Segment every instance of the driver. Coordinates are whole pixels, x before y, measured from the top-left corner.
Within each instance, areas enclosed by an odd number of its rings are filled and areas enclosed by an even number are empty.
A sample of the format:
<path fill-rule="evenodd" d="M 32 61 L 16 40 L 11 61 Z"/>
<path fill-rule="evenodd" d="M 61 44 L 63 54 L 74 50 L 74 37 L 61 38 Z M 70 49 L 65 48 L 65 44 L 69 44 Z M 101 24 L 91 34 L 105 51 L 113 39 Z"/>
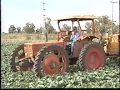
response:
<path fill-rule="evenodd" d="M 73 54 L 74 45 L 77 40 L 79 39 L 80 35 L 80 33 L 77 29 L 77 27 L 73 27 L 72 35 L 71 35 L 70 39 L 70 43 L 68 44 L 71 44 L 71 54 Z"/>

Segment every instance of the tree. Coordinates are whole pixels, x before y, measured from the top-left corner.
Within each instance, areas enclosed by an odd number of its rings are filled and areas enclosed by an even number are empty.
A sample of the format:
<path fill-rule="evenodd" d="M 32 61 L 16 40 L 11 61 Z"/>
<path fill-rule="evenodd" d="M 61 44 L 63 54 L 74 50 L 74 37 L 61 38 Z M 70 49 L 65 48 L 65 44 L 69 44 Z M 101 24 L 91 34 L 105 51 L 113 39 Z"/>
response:
<path fill-rule="evenodd" d="M 42 33 L 43 29 L 42 25 L 41 27 L 36 29 L 36 33 Z"/>
<path fill-rule="evenodd" d="M 48 17 L 47 16 L 45 23 L 45 27 L 42 27 L 42 30 L 46 38 L 46 43 L 48 40 L 48 35 L 49 33 L 53 33 L 55 29 L 53 27 L 51 24 L 51 19 Z"/>
<path fill-rule="evenodd" d="M 46 18 L 45 27 L 47 31 L 47 33 L 53 33 L 55 30 L 51 23 L 51 19 L 48 17 Z"/>
<path fill-rule="evenodd" d="M 68 31 L 72 28 L 66 24 L 65 25 L 64 23 L 63 28 L 65 31 Z"/>
<path fill-rule="evenodd" d="M 113 34 L 116 33 L 118 33 L 119 29 L 118 25 L 117 25 L 113 23 L 112 22 L 107 15 L 100 17 L 95 21 L 96 33 L 100 32 L 102 35 L 106 33 L 107 31 L 109 34 L 112 33 L 111 28 L 112 23 L 113 25 Z M 92 24 L 90 23 L 86 23 L 86 29 L 90 29 L 92 26 Z"/>
<path fill-rule="evenodd" d="M 21 33 L 21 27 L 18 27 L 16 28 L 18 33 Z"/>
<path fill-rule="evenodd" d="M 27 33 L 31 33 L 35 32 L 34 28 L 35 30 L 35 25 L 32 23 L 27 22 L 25 26 L 23 28 L 23 32 Z"/>
<path fill-rule="evenodd" d="M 113 34 L 119 34 L 119 25 L 114 25 L 113 23 Z"/>
<path fill-rule="evenodd" d="M 8 28 L 9 33 L 15 33 L 16 31 L 16 29 L 14 25 L 10 25 L 9 30 Z"/>
<path fill-rule="evenodd" d="M 87 31 L 87 33 L 91 34 L 92 32 L 91 33 L 92 24 L 88 22 L 86 22 L 85 25 L 85 27 Z"/>
<path fill-rule="evenodd" d="M 111 26 L 111 22 L 112 24 L 111 19 L 110 21 L 108 16 L 103 16 L 98 18 L 97 26 L 101 34 L 104 34 L 109 31 L 110 33 Z"/>

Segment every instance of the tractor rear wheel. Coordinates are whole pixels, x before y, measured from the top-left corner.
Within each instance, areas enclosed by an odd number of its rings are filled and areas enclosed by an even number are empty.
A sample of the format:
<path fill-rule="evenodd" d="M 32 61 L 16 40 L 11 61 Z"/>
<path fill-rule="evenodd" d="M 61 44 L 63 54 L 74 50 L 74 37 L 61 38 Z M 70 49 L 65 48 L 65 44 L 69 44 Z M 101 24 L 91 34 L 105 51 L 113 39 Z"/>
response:
<path fill-rule="evenodd" d="M 86 44 L 85 44 L 83 48 L 81 49 L 79 57 L 78 63 L 81 67 L 82 64 L 82 70 L 87 70 L 85 69 L 89 70 L 93 70 L 97 69 L 101 67 L 104 67 L 105 66 L 105 62 L 106 58 L 105 52 L 102 46 L 103 45 L 98 44 L 100 43 L 94 42 L 90 42 Z"/>
<path fill-rule="evenodd" d="M 36 75 L 41 77 L 46 75 L 50 75 L 63 74 L 66 72 L 67 72 L 68 68 L 68 64 L 69 64 L 68 60 L 68 56 L 65 50 L 63 50 L 65 49 L 61 47 L 56 45 L 51 45 L 53 46 L 44 47 L 39 51 L 36 57 L 35 62 L 35 67 L 34 65 L 35 69 Z"/>

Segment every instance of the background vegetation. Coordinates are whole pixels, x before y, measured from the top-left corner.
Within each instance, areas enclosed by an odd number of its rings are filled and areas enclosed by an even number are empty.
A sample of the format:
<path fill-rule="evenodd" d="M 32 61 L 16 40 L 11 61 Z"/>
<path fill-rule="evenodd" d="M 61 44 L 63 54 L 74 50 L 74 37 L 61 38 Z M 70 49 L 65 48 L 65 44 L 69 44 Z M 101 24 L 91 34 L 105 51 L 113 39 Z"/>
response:
<path fill-rule="evenodd" d="M 29 42 L 32 38 L 32 42 L 36 42 L 34 41 L 38 42 L 45 41 L 45 39 L 48 39 L 49 41 L 52 40 L 56 40 L 57 38 L 57 32 L 54 28 L 51 23 L 51 19 L 48 17 L 47 19 L 46 17 L 45 27 L 47 28 L 44 28 L 44 27 L 40 25 L 40 27 L 39 28 L 35 28 L 35 25 L 33 23 L 27 22 L 24 27 L 15 27 L 14 25 L 10 25 L 9 30 L 8 28 L 8 33 L 6 33 L 2 32 L 2 38 L 1 38 L 3 43 L 3 41 L 8 42 L 13 42 L 17 41 L 24 42 Z M 119 34 L 119 25 L 118 25 L 114 22 L 111 21 L 107 15 L 105 16 L 99 17 L 97 18 L 99 19 L 95 20 L 96 30 L 95 34 L 96 34 L 100 35 L 98 34 L 104 35 L 105 33 L 112 34 Z M 88 33 L 90 34 L 91 33 L 92 23 L 88 22 L 85 23 L 85 28 L 86 28 Z M 70 30 L 70 26 L 66 24 L 64 24 L 62 30 L 68 30 L 66 31 Z M 113 28 L 113 29 L 110 28 L 114 27 Z M 48 36 L 45 36 L 46 35 Z"/>

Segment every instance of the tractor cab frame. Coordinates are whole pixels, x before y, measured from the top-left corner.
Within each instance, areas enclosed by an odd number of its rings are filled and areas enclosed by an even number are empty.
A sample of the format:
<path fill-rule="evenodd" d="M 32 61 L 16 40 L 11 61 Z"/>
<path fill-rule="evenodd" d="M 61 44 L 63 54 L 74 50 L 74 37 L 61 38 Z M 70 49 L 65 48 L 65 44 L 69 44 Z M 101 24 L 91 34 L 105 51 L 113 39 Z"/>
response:
<path fill-rule="evenodd" d="M 77 26 L 79 33 L 80 31 L 80 36 L 82 37 L 83 35 L 83 38 L 80 38 L 81 40 L 87 37 L 91 36 L 91 38 L 95 37 L 100 38 L 100 35 L 95 35 L 95 19 L 97 19 L 97 17 L 88 15 L 83 15 L 85 16 L 76 16 L 66 17 L 61 19 L 57 19 L 57 22 L 59 30 L 58 35 L 58 40 L 57 38 L 58 41 L 62 39 L 64 39 L 64 41 L 69 41 L 67 40 L 69 36 L 70 36 L 74 26 L 77 21 L 77 24 L 78 28 Z M 92 25 L 92 28 L 90 30 L 92 33 L 91 35 L 84 35 L 84 32 L 85 34 L 88 30 L 82 29 L 81 26 L 81 21 L 87 21 L 85 22 L 90 21 L 91 21 Z M 60 23 L 65 21 L 69 21 L 73 24 L 71 25 L 72 29 L 68 31 L 62 30 L 61 26 L 60 28 Z"/>

